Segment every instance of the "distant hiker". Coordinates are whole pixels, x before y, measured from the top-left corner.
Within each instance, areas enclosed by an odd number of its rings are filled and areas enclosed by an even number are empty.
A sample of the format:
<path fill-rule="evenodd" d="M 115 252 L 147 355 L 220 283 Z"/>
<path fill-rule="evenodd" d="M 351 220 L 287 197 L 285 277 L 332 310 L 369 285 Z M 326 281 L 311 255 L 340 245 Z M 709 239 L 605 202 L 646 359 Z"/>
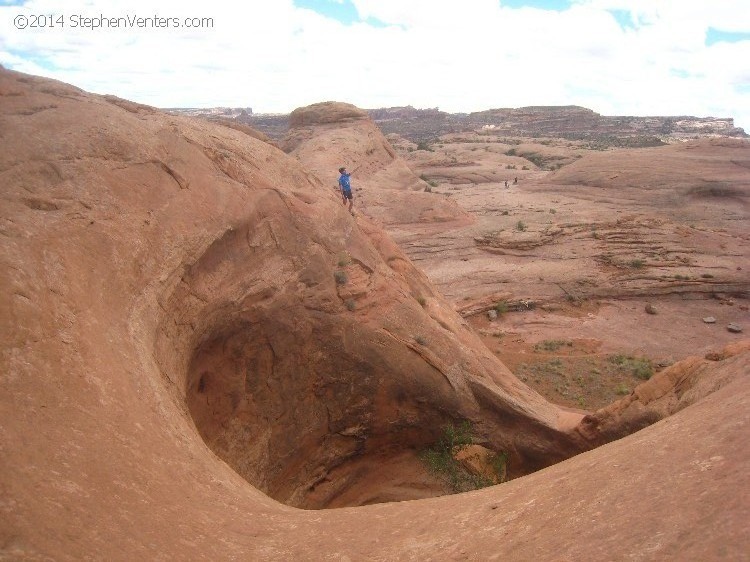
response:
<path fill-rule="evenodd" d="M 515 176 L 514 181 L 513 183 L 516 184 L 518 183 L 518 178 L 516 177 Z"/>
<path fill-rule="evenodd" d="M 346 205 L 348 198 L 349 202 L 349 211 L 352 215 L 354 214 L 352 209 L 353 203 L 353 197 L 351 189 L 350 178 L 351 174 L 347 172 L 345 167 L 341 167 L 339 170 L 340 175 L 339 182 L 339 186 L 341 191 L 343 204 Z"/>
<path fill-rule="evenodd" d="M 507 179 L 504 183 L 504 187 L 506 188 L 510 187 L 509 186 Z"/>

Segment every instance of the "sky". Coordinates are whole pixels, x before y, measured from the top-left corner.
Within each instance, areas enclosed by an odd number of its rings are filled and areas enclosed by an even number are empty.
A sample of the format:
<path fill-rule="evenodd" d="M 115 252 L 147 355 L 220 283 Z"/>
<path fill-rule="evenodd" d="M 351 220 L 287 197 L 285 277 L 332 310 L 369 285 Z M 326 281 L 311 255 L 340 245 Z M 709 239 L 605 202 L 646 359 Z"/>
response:
<path fill-rule="evenodd" d="M 536 105 L 580 105 L 605 115 L 681 115 L 731 117 L 750 133 L 750 0 L 247 0 L 243 2 L 175 0 L 150 1 L 78 0 L 0 0 L 0 64 L 10 69 L 55 78 L 95 93 L 110 94 L 159 107 L 251 107 L 255 113 L 287 113 L 295 108 L 322 101 L 343 101 L 365 108 L 410 106 L 456 112 Z"/>

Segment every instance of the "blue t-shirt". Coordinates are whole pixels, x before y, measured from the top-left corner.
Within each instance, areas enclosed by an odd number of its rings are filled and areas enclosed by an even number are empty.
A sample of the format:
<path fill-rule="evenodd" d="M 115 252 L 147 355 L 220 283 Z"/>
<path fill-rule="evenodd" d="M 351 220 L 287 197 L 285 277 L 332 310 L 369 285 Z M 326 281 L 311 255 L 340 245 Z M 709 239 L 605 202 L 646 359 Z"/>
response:
<path fill-rule="evenodd" d="M 349 192 L 351 191 L 350 178 L 350 173 L 342 173 L 339 179 L 339 184 L 342 191 Z"/>

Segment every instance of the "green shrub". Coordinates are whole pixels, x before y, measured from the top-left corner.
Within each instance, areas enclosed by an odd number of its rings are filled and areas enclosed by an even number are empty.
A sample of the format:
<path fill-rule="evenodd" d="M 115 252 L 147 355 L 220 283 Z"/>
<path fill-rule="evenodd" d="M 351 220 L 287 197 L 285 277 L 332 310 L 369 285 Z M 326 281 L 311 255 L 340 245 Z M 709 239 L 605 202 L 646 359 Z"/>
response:
<path fill-rule="evenodd" d="M 624 384 L 620 384 L 616 389 L 616 391 L 615 391 L 617 395 L 626 395 L 630 393 L 630 389 Z"/>
<path fill-rule="evenodd" d="M 345 272 L 340 270 L 334 272 L 334 278 L 337 284 L 342 285 L 346 284 L 348 282 L 348 278 Z"/>
<path fill-rule="evenodd" d="M 426 306 L 426 304 L 427 302 L 425 297 L 421 296 L 418 296 L 416 300 L 422 307 Z"/>
<path fill-rule="evenodd" d="M 544 340 L 534 345 L 534 351 L 545 351 L 552 352 L 556 351 L 565 346 L 569 347 L 573 347 L 573 342 L 569 340 Z"/>
<path fill-rule="evenodd" d="M 627 355 L 618 354 L 609 357 L 608 360 L 612 363 L 619 366 L 637 378 L 644 380 L 650 379 L 654 373 L 654 369 L 650 360 L 646 358 L 638 358 Z"/>
<path fill-rule="evenodd" d="M 348 311 L 353 311 L 356 309 L 356 302 L 355 300 L 350 298 L 345 301 L 345 305 Z"/>
<path fill-rule="evenodd" d="M 516 228 L 517 230 L 522 232 L 527 230 L 527 226 L 524 222 L 519 220 L 516 225 Z"/>
<path fill-rule="evenodd" d="M 456 426 L 452 425 L 444 426 L 441 435 L 436 443 L 422 452 L 419 457 L 429 470 L 447 482 L 454 492 L 463 492 L 486 487 L 493 484 L 489 479 L 469 473 L 453 456 L 456 449 L 473 443 L 472 426 L 467 420 Z M 491 459 L 491 466 L 496 473 L 499 481 L 504 481 L 508 459 L 507 453 L 501 452 L 495 454 Z"/>
<path fill-rule="evenodd" d="M 493 309 L 497 312 L 498 316 L 502 316 L 504 314 L 508 311 L 508 306 L 506 302 L 504 301 L 500 301 L 493 306 Z"/>

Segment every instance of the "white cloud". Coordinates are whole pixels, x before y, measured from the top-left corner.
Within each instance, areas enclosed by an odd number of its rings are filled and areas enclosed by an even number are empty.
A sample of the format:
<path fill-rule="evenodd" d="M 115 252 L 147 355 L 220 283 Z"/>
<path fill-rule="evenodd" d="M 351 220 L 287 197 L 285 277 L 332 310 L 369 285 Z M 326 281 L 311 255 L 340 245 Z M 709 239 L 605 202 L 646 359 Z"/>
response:
<path fill-rule="evenodd" d="M 58 1 L 34 0 L 23 7 L 0 6 L 0 62 L 18 70 L 55 77 L 93 91 L 109 93 L 159 106 L 251 105 L 256 111 L 281 112 L 321 100 L 347 101 L 365 108 L 408 104 L 457 111 L 529 105 L 578 104 L 605 114 L 685 114 L 735 117 L 737 124 L 750 130 L 750 41 L 704 45 L 707 28 L 750 32 L 750 19 L 744 0 L 718 0 L 711 3 L 670 0 L 580 0 L 563 12 L 506 8 L 494 0 L 464 0 L 459 3 L 428 0 L 353 0 L 362 19 L 376 18 L 389 26 L 376 27 L 362 23 L 348 26 L 294 6 L 292 0 L 250 0 L 240 5 L 221 0 L 209 3 L 168 1 L 157 3 L 134 0 L 125 7 L 111 0 L 69 1 L 63 11 Z M 214 28 L 196 30 L 150 29 L 140 30 L 14 29 L 13 16 L 54 13 L 70 18 L 74 14 L 115 16 L 212 17 Z M 622 29 L 608 9 L 630 12 L 634 26 Z"/>

